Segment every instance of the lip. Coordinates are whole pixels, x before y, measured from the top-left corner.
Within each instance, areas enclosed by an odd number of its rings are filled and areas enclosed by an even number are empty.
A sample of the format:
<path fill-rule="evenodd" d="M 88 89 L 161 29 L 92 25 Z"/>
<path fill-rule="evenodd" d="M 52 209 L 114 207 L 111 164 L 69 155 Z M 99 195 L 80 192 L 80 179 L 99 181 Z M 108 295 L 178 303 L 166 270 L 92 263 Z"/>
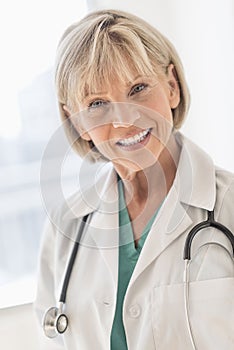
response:
<path fill-rule="evenodd" d="M 152 130 L 152 128 L 146 128 L 146 129 L 141 131 L 141 132 L 149 129 L 147 136 L 141 141 L 136 143 L 137 144 L 127 145 L 123 145 L 117 142 L 116 143 L 117 146 L 123 150 L 128 151 L 132 151 L 140 149 L 147 145 L 151 136 Z M 134 137 L 134 136 L 139 134 L 140 132 L 138 132 L 132 135 L 128 135 L 128 137 L 124 137 L 127 139 L 128 138 Z M 123 140 L 124 138 L 120 139 Z"/>

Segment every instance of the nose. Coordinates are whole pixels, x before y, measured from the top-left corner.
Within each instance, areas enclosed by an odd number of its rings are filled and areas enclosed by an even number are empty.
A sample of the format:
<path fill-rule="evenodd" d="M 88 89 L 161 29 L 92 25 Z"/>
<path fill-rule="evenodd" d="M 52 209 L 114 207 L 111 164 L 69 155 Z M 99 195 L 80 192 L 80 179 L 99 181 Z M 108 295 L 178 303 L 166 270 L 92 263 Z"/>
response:
<path fill-rule="evenodd" d="M 140 118 L 140 116 L 139 112 L 136 107 L 136 106 L 123 103 L 118 103 L 113 106 L 114 107 L 112 111 L 113 113 L 112 122 L 111 122 L 114 128 L 122 127 L 127 128 L 132 125 L 134 125 L 135 121 Z"/>
<path fill-rule="evenodd" d="M 127 128 L 132 125 L 131 123 L 117 122 L 112 122 L 113 127 L 116 128 L 120 127 Z"/>

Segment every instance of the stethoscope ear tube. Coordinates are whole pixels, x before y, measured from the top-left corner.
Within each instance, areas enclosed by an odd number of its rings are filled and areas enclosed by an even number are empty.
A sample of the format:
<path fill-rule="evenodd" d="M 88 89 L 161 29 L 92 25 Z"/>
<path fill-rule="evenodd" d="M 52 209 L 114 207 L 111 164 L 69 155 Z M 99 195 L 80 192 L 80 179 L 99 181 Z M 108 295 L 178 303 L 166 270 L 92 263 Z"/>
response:
<path fill-rule="evenodd" d="M 230 230 L 225 226 L 218 222 L 214 220 L 214 211 L 208 211 L 208 217 L 206 221 L 201 222 L 192 228 L 192 229 L 187 236 L 185 243 L 183 257 L 184 260 L 191 260 L 191 247 L 193 239 L 198 232 L 203 229 L 209 227 L 213 227 L 223 232 L 230 242 L 232 246 L 233 256 L 234 258 L 234 236 Z"/>
<path fill-rule="evenodd" d="M 43 320 L 43 329 L 46 336 L 50 338 L 54 338 L 60 334 L 64 333 L 68 326 L 68 318 L 63 312 L 64 307 L 66 299 L 66 296 L 68 285 L 76 257 L 78 251 L 79 245 L 80 240 L 85 227 L 86 222 L 89 215 L 86 215 L 82 220 L 78 232 L 71 255 L 69 260 L 68 265 L 65 276 L 59 301 L 59 307 L 52 307 L 48 309 L 45 313 Z"/>

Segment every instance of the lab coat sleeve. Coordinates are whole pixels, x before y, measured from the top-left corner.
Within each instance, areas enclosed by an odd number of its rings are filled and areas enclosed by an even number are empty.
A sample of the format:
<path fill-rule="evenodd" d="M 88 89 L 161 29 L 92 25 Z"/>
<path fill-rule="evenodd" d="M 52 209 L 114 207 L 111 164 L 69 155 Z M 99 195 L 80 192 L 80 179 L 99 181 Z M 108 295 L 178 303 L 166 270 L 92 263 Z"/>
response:
<path fill-rule="evenodd" d="M 37 288 L 36 298 L 34 304 L 34 314 L 36 319 L 39 348 L 41 350 L 60 350 L 65 349 L 63 342 L 62 335 L 52 339 L 47 338 L 44 334 L 42 326 L 42 322 L 45 311 L 49 308 L 57 305 L 57 302 L 55 294 L 55 258 L 56 236 L 56 230 L 55 226 L 51 221 L 47 220 L 43 232 L 40 250 L 38 271 Z"/>

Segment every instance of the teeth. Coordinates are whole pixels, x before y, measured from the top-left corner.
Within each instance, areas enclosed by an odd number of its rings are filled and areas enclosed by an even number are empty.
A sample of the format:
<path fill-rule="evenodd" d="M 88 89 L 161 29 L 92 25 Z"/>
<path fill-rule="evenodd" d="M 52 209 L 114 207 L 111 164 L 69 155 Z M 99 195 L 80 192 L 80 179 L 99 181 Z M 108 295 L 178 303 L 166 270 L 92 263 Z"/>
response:
<path fill-rule="evenodd" d="M 118 141 L 118 145 L 119 144 L 123 146 L 128 146 L 136 144 L 144 140 L 150 131 L 150 128 L 147 129 L 132 137 L 124 139 Z"/>

